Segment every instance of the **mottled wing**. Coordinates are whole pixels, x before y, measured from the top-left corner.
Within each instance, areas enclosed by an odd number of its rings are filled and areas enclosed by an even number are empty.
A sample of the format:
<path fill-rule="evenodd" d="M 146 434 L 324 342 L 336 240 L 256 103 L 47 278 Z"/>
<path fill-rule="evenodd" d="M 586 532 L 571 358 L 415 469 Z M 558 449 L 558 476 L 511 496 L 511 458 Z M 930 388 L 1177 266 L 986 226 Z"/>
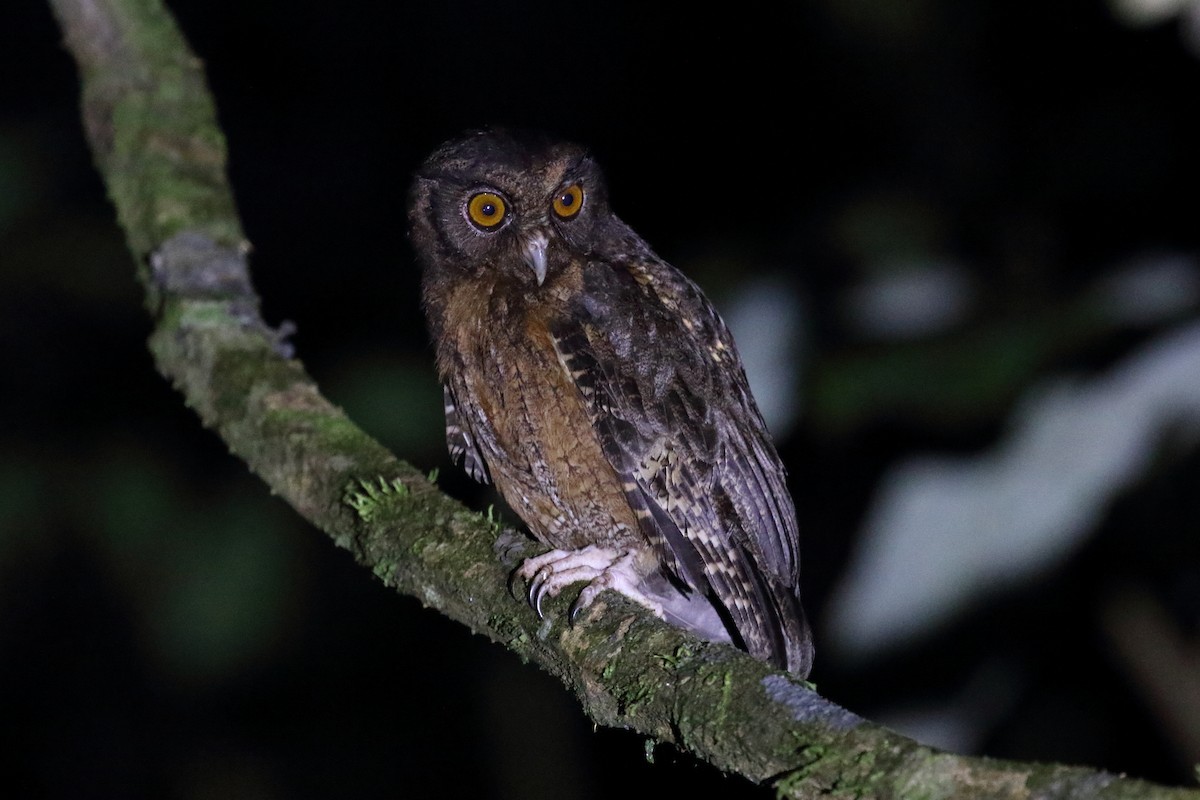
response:
<path fill-rule="evenodd" d="M 810 635 L 797 597 L 798 562 L 795 512 L 784 482 L 784 471 L 748 390 L 745 375 L 728 330 L 698 288 L 683 275 L 651 256 L 619 265 L 592 263 L 585 272 L 587 283 L 569 319 L 553 331 L 558 354 L 582 391 L 607 457 L 623 481 L 626 496 L 672 577 L 685 588 L 709 595 L 727 615 L 749 652 L 806 675 L 811 659 Z"/>
<path fill-rule="evenodd" d="M 463 469 L 475 480 L 483 484 L 490 484 L 490 475 L 479 448 L 470 431 L 463 423 L 460 417 L 459 405 L 454 391 L 449 384 L 444 384 L 444 404 L 447 445 L 453 461 L 457 463 L 461 460 Z"/>

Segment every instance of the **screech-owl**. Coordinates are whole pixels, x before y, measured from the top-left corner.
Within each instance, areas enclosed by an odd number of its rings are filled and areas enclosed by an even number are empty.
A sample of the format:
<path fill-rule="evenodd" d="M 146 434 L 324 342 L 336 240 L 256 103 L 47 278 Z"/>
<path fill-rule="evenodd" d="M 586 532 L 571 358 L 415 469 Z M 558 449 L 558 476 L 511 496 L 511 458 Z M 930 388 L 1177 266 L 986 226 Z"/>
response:
<path fill-rule="evenodd" d="M 571 609 L 572 618 L 609 587 L 707 640 L 733 641 L 759 658 L 806 677 L 814 649 L 800 600 L 797 520 L 779 458 L 751 394 L 733 339 L 719 315 L 694 283 L 663 260 L 609 209 L 607 188 L 595 160 L 581 147 L 531 133 L 486 129 L 443 144 L 417 171 L 410 199 L 411 237 L 423 271 L 422 296 L 445 394 L 446 432 L 451 455 L 479 482 L 491 481 L 537 539 L 554 550 L 524 562 L 515 574 L 529 582 L 529 599 L 541 615 L 541 599 L 577 582 L 587 582 Z"/>

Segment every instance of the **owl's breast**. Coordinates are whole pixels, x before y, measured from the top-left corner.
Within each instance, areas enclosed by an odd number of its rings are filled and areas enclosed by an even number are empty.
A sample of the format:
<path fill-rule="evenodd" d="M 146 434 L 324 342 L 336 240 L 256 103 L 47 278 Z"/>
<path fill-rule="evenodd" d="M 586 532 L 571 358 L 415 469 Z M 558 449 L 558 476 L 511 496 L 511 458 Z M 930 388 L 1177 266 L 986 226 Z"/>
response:
<path fill-rule="evenodd" d="M 575 549 L 594 543 L 630 544 L 641 539 L 636 519 L 626 500 L 620 479 L 604 453 L 582 393 L 569 369 L 558 355 L 550 330 L 555 312 L 552 304 L 530 305 L 510 302 L 493 306 L 478 324 L 454 329 L 453 358 L 457 365 L 442 376 L 452 385 L 461 407 L 460 418 L 469 426 L 499 491 L 540 540 L 556 548 Z"/>

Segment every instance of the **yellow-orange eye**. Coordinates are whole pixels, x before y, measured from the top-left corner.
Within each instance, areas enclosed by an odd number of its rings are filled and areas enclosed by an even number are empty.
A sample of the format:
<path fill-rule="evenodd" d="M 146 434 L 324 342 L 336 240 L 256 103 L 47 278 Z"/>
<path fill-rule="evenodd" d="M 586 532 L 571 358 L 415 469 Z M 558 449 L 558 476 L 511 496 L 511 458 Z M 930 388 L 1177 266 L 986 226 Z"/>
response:
<path fill-rule="evenodd" d="M 484 191 L 473 195 L 468 201 L 466 208 L 468 217 L 472 223 L 484 230 L 491 230 L 496 228 L 506 219 L 507 207 L 505 200 L 496 193 Z"/>
<path fill-rule="evenodd" d="M 574 184 L 556 194 L 552 202 L 552 209 L 557 216 L 563 219 L 569 219 L 578 214 L 583 204 L 584 194 L 580 185 Z"/>

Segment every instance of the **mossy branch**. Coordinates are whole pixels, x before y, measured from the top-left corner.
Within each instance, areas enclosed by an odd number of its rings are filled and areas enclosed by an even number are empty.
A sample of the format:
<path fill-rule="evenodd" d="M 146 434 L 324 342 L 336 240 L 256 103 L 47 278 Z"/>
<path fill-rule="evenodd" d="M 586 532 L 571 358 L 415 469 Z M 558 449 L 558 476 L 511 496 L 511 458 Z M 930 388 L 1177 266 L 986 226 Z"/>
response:
<path fill-rule="evenodd" d="M 182 392 L 185 401 L 270 488 L 387 584 L 502 644 L 561 678 L 597 723 L 633 729 L 757 782 L 771 782 L 784 798 L 833 794 L 860 797 L 1119 797 L 1200 799 L 1200 792 L 1162 787 L 1081 768 L 996 761 L 937 752 L 849 713 L 788 676 L 728 647 L 698 642 L 614 596 L 604 595 L 575 627 L 566 627 L 563 603 L 552 601 L 544 623 L 506 591 L 507 573 L 523 553 L 523 539 L 497 534 L 496 525 L 442 495 L 420 472 L 387 452 L 321 395 L 280 332 L 263 323 L 247 265 L 248 250 L 227 180 L 225 144 L 201 68 L 161 0 L 50 0 L 82 76 L 82 113 L 87 137 L 134 257 L 155 327 L 149 343 L 159 370 Z"/>

